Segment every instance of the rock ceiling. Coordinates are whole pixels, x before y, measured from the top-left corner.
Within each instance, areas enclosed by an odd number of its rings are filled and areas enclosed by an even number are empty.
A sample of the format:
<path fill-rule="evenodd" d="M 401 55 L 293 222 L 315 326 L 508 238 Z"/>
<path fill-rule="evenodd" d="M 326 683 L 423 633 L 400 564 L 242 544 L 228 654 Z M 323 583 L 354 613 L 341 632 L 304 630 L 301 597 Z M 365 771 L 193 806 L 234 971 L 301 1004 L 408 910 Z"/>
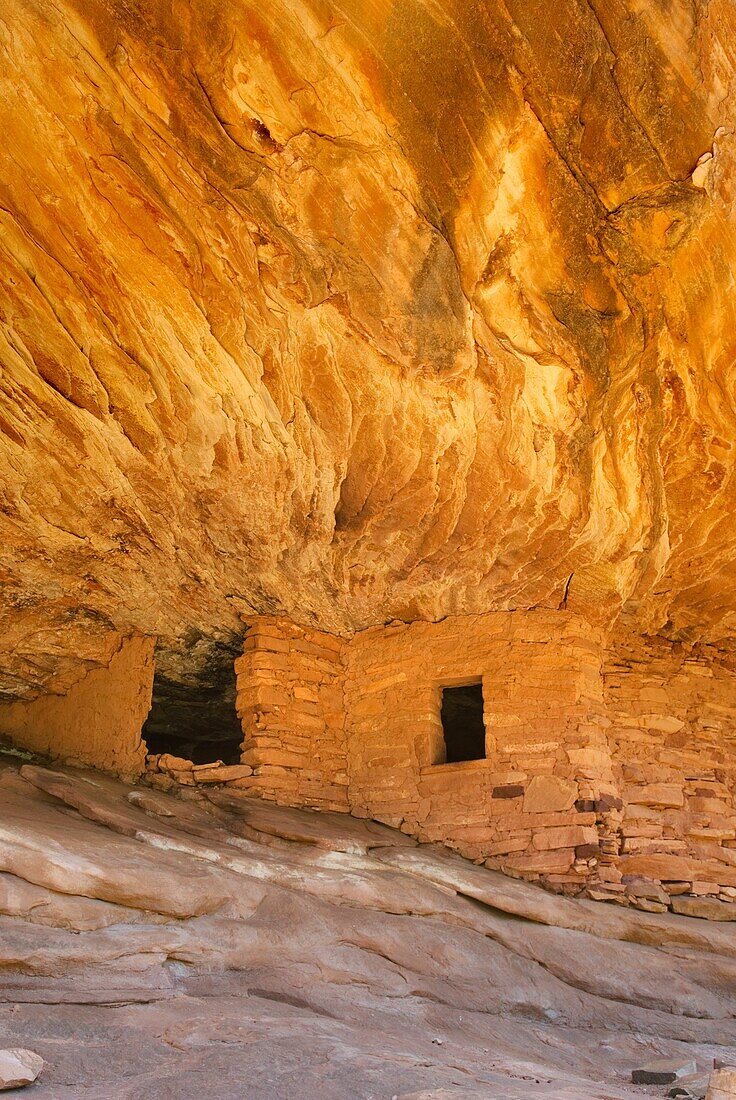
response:
<path fill-rule="evenodd" d="M 0 6 L 0 573 L 2 577 L 3 693 L 27 695 L 61 684 L 75 664 L 108 659 L 121 632 L 137 629 L 179 645 L 232 637 L 242 613 L 277 610 L 333 630 L 385 620 L 561 604 L 588 616 L 687 639 L 729 639 L 736 623 L 734 209 L 736 10 L 730 0 L 298 0 L 193 0 L 8 0 Z"/>

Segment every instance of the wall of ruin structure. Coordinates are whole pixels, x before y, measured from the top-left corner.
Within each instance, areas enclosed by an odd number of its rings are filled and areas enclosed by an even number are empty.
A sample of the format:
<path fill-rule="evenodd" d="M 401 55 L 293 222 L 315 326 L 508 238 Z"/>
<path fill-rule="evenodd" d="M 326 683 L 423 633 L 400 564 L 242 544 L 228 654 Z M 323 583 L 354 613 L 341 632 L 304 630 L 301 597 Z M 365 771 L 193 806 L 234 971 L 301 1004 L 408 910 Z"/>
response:
<path fill-rule="evenodd" d="M 244 734 L 242 762 L 252 768 L 252 775 L 234 782 L 251 793 L 290 805 L 349 811 L 343 688 L 342 639 L 274 617 L 262 617 L 249 627 L 242 656 L 235 662 L 238 684 L 236 703 Z"/>
<path fill-rule="evenodd" d="M 629 892 L 638 887 L 632 878 L 660 882 L 664 893 L 647 895 L 666 904 L 672 895 L 674 907 L 690 912 L 692 903 L 676 900 L 686 894 L 729 901 L 736 897 L 736 672 L 733 660 L 712 646 L 685 647 L 659 638 L 620 635 L 611 639 L 603 671 L 607 733 L 623 805 L 620 829 L 620 854 L 614 865 Z"/>
<path fill-rule="evenodd" d="M 249 623 L 243 654 L 237 660 L 237 709 L 244 733 L 240 765 L 200 764 L 167 755 L 148 757 L 149 780 L 159 787 L 223 783 L 283 804 L 349 812 L 396 826 L 421 840 L 445 843 L 470 858 L 561 890 L 661 911 L 666 907 L 719 917 L 725 903 L 736 899 L 736 660 L 712 646 L 691 647 L 620 632 L 608 639 L 575 614 L 542 610 L 449 618 L 439 622 L 393 623 L 341 638 L 270 616 Z M 132 777 L 143 771 L 146 748 L 140 732 L 150 705 L 153 674 L 153 641 L 139 637 L 123 640 L 108 667 L 89 671 L 66 693 L 0 707 L 0 733 L 18 745 L 67 762 L 93 766 Z M 440 691 L 482 680 L 486 758 L 458 763 L 445 763 Z"/>
<path fill-rule="evenodd" d="M 255 774 L 237 784 L 276 801 L 346 810 L 396 826 L 424 841 L 440 841 L 475 860 L 574 894 L 585 887 L 591 895 L 661 911 L 669 905 L 692 912 L 736 898 L 736 752 L 736 672 L 714 648 L 687 649 L 659 638 L 619 635 L 610 641 L 568 612 L 536 611 L 492 614 L 372 628 L 343 640 L 269 617 L 254 624 L 238 665 L 238 698 L 246 739 L 245 761 Z M 486 759 L 444 764 L 440 688 L 467 683 L 482 677 L 486 734 Z"/>
<path fill-rule="evenodd" d="M 359 633 L 346 646 L 346 722 L 352 811 L 401 827 L 421 840 L 447 842 L 467 856 L 524 875 L 546 875 L 555 883 L 579 884 L 590 876 L 598 853 L 595 804 L 614 784 L 605 740 L 590 714 L 601 706 L 601 637 L 586 624 L 568 613 L 539 612 L 522 614 L 506 613 L 447 619 L 439 623 L 400 623 Z M 460 684 L 481 676 L 483 683 L 486 759 L 443 765 L 444 742 L 440 715 L 441 687 Z"/>
<path fill-rule="evenodd" d="M 141 740 L 141 730 L 151 703 L 154 666 L 154 640 L 141 636 L 123 639 L 108 666 L 91 669 L 63 695 L 49 694 L 28 702 L 22 701 L 0 706 L 0 734 L 19 747 L 71 764 L 94 767 L 130 778 L 140 775 L 145 765 L 145 746 Z"/>
<path fill-rule="evenodd" d="M 373 628 L 344 640 L 273 618 L 259 619 L 249 630 L 244 653 L 238 662 L 238 706 L 245 734 L 243 763 L 253 767 L 253 776 L 235 781 L 237 786 L 284 803 L 345 810 L 392 824 L 421 839 L 446 842 L 467 856 L 525 877 L 544 877 L 554 884 L 576 890 L 594 876 L 608 812 L 617 795 L 605 733 L 595 717 L 602 709 L 602 638 L 588 624 L 565 611 L 493 614 Z M 486 759 L 445 765 L 440 706 L 442 688 L 482 677 L 486 733 Z"/>

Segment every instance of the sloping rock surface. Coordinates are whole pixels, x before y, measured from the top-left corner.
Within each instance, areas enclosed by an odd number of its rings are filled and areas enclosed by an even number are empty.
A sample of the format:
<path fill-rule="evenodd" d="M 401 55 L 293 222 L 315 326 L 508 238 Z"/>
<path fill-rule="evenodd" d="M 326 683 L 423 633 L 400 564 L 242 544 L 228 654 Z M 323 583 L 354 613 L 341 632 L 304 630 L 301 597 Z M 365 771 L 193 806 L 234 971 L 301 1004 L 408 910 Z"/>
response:
<path fill-rule="evenodd" d="M 65 690 L 85 666 L 108 663 L 121 637 L 135 630 L 161 639 L 157 665 L 167 684 L 219 685 L 216 655 L 238 652 L 239 614 L 277 612 L 333 630 L 404 618 L 564 605 L 592 619 L 626 618 L 637 626 L 684 638 L 729 639 L 733 635 L 736 479 L 734 372 L 736 225 L 734 218 L 736 10 L 731 0 L 458 0 L 133 2 L 12 0 L 0 19 L 0 636 L 4 653 L 0 691 L 9 698 Z"/>
<path fill-rule="evenodd" d="M 218 1100 L 302 1097 L 306 1100 L 388 1097 L 601 1100 L 663 1094 L 661 1089 L 629 1085 L 631 1068 L 660 1056 L 697 1060 L 700 1069 L 736 1058 L 736 941 L 726 928 L 693 918 L 640 914 L 549 895 L 372 823 L 280 808 L 219 791 L 187 801 L 119 783 L 96 773 L 9 764 L 0 768 L 3 833 L 0 852 L 0 1030 L 8 1046 L 32 1048 L 47 1064 L 32 1094 L 42 1100 L 138 1100 L 143 1096 L 180 1100 L 199 1094 Z M 137 867 L 138 891 L 131 891 L 128 868 Z"/>

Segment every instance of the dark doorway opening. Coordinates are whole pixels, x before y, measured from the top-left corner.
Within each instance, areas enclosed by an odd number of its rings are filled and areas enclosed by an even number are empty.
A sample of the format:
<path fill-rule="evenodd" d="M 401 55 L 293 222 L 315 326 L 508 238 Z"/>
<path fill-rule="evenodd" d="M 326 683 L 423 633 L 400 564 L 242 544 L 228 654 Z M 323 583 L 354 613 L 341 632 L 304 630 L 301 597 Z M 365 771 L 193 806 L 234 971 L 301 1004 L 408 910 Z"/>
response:
<path fill-rule="evenodd" d="M 485 727 L 483 717 L 483 699 L 482 682 L 467 685 L 442 688 L 441 718 L 446 751 L 446 763 L 452 763 L 482 759 L 486 757 L 485 744 Z"/>
<path fill-rule="evenodd" d="M 141 732 L 149 754 L 167 753 L 190 760 L 197 765 L 220 760 L 225 764 L 239 763 L 243 733 L 236 711 L 236 675 L 233 662 L 242 651 L 242 639 L 214 640 L 192 632 L 187 638 L 170 646 L 161 644 L 156 648 L 152 706 Z"/>

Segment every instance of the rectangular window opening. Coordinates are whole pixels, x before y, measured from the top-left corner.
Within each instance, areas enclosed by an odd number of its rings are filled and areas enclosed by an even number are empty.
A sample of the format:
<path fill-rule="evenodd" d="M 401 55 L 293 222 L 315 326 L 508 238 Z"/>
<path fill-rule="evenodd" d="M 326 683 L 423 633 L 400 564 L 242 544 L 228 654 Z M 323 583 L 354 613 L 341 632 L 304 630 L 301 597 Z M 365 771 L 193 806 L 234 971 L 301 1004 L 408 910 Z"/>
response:
<path fill-rule="evenodd" d="M 482 681 L 461 686 L 445 687 L 441 688 L 441 719 L 446 750 L 446 763 L 453 763 L 484 759 L 486 755 Z"/>

